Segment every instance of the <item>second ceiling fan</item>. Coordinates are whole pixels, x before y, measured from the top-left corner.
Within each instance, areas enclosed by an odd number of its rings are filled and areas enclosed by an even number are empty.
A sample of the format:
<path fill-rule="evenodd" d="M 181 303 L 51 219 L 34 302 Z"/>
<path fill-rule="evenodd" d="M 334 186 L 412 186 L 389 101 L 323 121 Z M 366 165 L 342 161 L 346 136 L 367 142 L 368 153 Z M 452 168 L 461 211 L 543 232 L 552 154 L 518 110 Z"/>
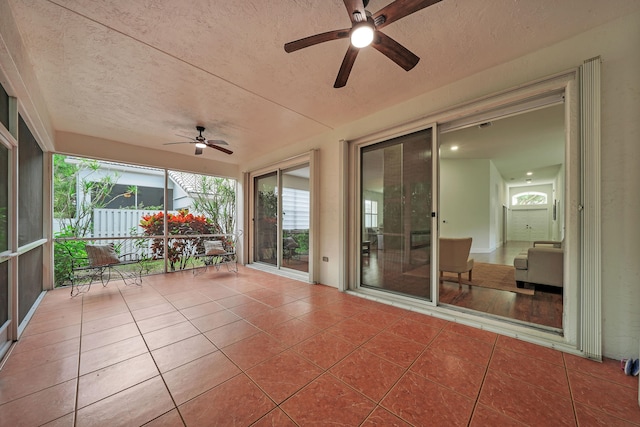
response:
<path fill-rule="evenodd" d="M 206 129 L 202 126 L 196 126 L 196 129 L 199 133 L 199 135 L 193 138 L 185 136 L 182 137 L 187 138 L 192 140 L 189 141 L 175 142 L 167 143 L 163 145 L 169 145 L 189 143 L 195 144 L 195 155 L 199 155 L 203 154 L 203 148 L 209 147 L 220 151 L 230 155 L 234 153 L 226 148 L 222 147 L 222 145 L 226 146 L 228 143 L 222 140 L 207 140 L 202 134 Z"/>
<path fill-rule="evenodd" d="M 361 48 L 370 44 L 376 49 L 407 71 L 411 70 L 419 61 L 419 57 L 391 38 L 380 31 L 384 27 L 404 17 L 441 1 L 442 0 L 396 0 L 374 14 L 365 10 L 370 0 L 343 0 L 352 24 L 351 28 L 331 31 L 311 36 L 284 44 L 285 51 L 289 53 L 323 42 L 345 38 L 351 38 L 351 42 L 341 65 L 338 75 L 334 84 L 334 88 L 339 88 L 345 86 L 358 53 Z"/>

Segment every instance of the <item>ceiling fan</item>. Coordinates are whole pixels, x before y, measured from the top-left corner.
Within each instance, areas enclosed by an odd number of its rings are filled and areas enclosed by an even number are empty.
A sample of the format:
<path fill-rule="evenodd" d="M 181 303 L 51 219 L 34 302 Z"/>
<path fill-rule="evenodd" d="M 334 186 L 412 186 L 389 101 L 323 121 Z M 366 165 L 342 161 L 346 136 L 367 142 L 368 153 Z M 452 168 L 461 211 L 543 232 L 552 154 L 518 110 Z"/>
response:
<path fill-rule="evenodd" d="M 200 134 L 194 138 L 180 135 L 177 135 L 186 138 L 191 139 L 191 141 L 174 142 L 162 144 L 165 145 L 171 145 L 178 144 L 191 143 L 196 145 L 195 155 L 200 155 L 203 153 L 203 149 L 207 147 L 213 148 L 230 155 L 234 153 L 230 150 L 223 147 L 228 145 L 227 141 L 219 140 L 206 140 L 202 134 L 205 129 L 203 126 L 196 126 L 196 129 Z"/>
<path fill-rule="evenodd" d="M 284 44 L 285 51 L 289 53 L 323 42 L 351 37 L 351 42 L 344 58 L 333 88 L 339 88 L 345 86 L 360 48 L 367 47 L 370 43 L 376 49 L 407 71 L 411 70 L 418 62 L 420 58 L 390 37 L 379 31 L 384 27 L 404 17 L 441 1 L 442 0 L 395 0 L 374 14 L 365 10 L 370 0 L 343 0 L 353 26 L 347 29 L 335 30 L 315 35 Z"/>

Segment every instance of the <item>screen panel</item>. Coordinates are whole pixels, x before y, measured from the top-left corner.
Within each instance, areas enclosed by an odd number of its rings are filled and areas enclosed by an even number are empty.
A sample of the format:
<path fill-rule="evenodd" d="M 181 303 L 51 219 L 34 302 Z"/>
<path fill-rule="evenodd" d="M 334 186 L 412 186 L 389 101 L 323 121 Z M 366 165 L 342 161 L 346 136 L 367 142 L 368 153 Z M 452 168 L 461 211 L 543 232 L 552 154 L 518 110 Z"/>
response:
<path fill-rule="evenodd" d="M 19 189 L 18 206 L 19 211 L 18 218 L 18 243 L 20 247 L 30 243 L 42 239 L 44 234 L 43 225 L 43 152 L 21 116 L 19 122 L 18 134 L 19 154 L 18 185 Z"/>

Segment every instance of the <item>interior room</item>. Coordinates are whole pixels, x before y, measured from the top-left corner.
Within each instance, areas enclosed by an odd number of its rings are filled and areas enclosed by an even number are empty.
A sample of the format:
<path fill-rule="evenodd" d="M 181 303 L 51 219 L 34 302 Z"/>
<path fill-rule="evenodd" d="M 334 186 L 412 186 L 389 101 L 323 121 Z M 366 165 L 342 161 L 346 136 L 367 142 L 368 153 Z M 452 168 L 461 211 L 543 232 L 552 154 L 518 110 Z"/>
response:
<path fill-rule="evenodd" d="M 640 208 L 639 82 L 640 3 L 633 0 L 529 1 L 405 0 L 262 2 L 151 2 L 70 0 L 9 0 L 0 2 L 0 425 L 321 425 L 640 425 L 640 309 L 638 215 Z"/>

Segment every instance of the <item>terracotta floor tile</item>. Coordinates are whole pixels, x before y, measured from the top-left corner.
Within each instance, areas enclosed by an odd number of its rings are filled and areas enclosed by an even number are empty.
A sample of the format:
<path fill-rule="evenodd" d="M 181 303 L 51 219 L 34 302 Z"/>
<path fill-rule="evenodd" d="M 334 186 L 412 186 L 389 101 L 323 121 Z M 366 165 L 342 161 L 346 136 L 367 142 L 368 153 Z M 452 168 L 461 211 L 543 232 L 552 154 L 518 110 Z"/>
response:
<path fill-rule="evenodd" d="M 208 301 L 201 304 L 191 306 L 187 308 L 181 309 L 180 311 L 185 318 L 191 320 L 208 315 L 218 312 L 222 311 L 226 308 L 216 302 L 212 301 Z"/>
<path fill-rule="evenodd" d="M 144 425 L 144 427 L 183 427 L 184 424 L 180 415 L 177 408 L 166 413 Z"/>
<path fill-rule="evenodd" d="M 167 390 L 161 378 L 157 376 L 83 408 L 77 411 L 76 427 L 89 426 L 113 426 L 126 424 L 131 425 L 141 425 L 156 418 L 175 407 Z"/>
<path fill-rule="evenodd" d="M 238 306 L 249 303 L 256 302 L 255 300 L 243 294 L 234 295 L 229 297 L 223 298 L 216 300 L 216 302 L 226 308 L 230 308 Z"/>
<path fill-rule="evenodd" d="M 422 352 L 426 346 L 413 341 L 388 332 L 381 332 L 363 345 L 363 348 L 389 361 L 406 368 L 410 366 Z"/>
<path fill-rule="evenodd" d="M 82 315 L 81 311 L 74 310 L 74 312 L 66 315 L 65 314 L 53 312 L 49 313 L 45 316 L 40 316 L 38 320 L 34 319 L 30 322 L 23 333 L 25 336 L 47 332 L 57 329 L 63 328 L 81 323 Z"/>
<path fill-rule="evenodd" d="M 478 404 L 475 410 L 470 425 L 472 427 L 492 427 L 496 426 L 505 427 L 523 427 L 527 425 L 506 416 L 486 406 Z"/>
<path fill-rule="evenodd" d="M 79 354 L 80 346 L 80 339 L 79 337 L 30 350 L 17 353 L 16 357 L 9 357 L 2 368 L 3 372 L 16 372 L 25 369 L 30 369 L 50 362 Z"/>
<path fill-rule="evenodd" d="M 486 367 L 458 357 L 452 354 L 429 348 L 416 360 L 410 369 L 411 371 L 439 384 L 449 388 L 461 394 L 474 399 L 477 397 L 485 375 Z"/>
<path fill-rule="evenodd" d="M 356 346 L 341 338 L 326 332 L 312 336 L 312 337 L 293 347 L 294 350 L 320 367 L 327 369 L 342 359 L 354 350 Z"/>
<path fill-rule="evenodd" d="M 488 343 L 470 338 L 444 329 L 432 342 L 429 346 L 429 348 L 452 354 L 456 356 L 478 364 L 487 365 L 493 350 L 493 345 Z"/>
<path fill-rule="evenodd" d="M 211 342 L 219 348 L 223 348 L 244 339 L 261 332 L 258 328 L 243 320 L 239 320 L 234 322 L 233 322 L 206 332 L 204 334 Z"/>
<path fill-rule="evenodd" d="M 247 318 L 265 313 L 271 310 L 273 308 L 268 305 L 261 302 L 252 300 L 250 302 L 240 305 L 232 307 L 228 310 L 243 318 Z"/>
<path fill-rule="evenodd" d="M 367 324 L 381 328 L 386 328 L 393 324 L 402 317 L 398 315 L 393 313 L 388 313 L 378 309 L 370 309 L 355 315 L 353 318 Z"/>
<path fill-rule="evenodd" d="M 277 339 L 286 346 L 293 346 L 319 333 L 321 330 L 306 322 L 296 319 L 292 319 L 282 323 L 273 329 L 269 330 L 269 334 Z"/>
<path fill-rule="evenodd" d="M 81 330 L 81 326 L 79 324 L 55 330 L 50 332 L 23 337 L 21 337 L 12 353 L 14 355 L 22 352 L 40 348 L 75 338 L 80 337 Z"/>
<path fill-rule="evenodd" d="M 382 400 L 381 405 L 392 413 L 411 424 L 423 426 L 431 425 L 454 426 L 466 426 L 471 416 L 475 401 L 409 371 L 391 390 L 387 396 Z"/>
<path fill-rule="evenodd" d="M 440 331 L 440 329 L 429 326 L 423 323 L 405 318 L 402 318 L 387 328 L 386 331 L 393 333 L 421 344 L 426 345 L 430 343 Z"/>
<path fill-rule="evenodd" d="M 76 379 L 61 383 L 7 403 L 0 405 L 0 425 L 5 426 L 27 426 L 31 425 L 35 426 L 44 424 L 63 416 L 73 411 L 75 406 L 76 384 Z"/>
<path fill-rule="evenodd" d="M 257 421 L 256 423 L 252 424 L 252 427 L 297 427 L 293 422 L 280 408 L 276 407 L 272 411 L 268 413 Z"/>
<path fill-rule="evenodd" d="M 126 339 L 141 335 L 135 323 L 130 323 L 91 334 L 83 336 L 81 340 L 81 351 L 87 351 L 108 345 Z"/>
<path fill-rule="evenodd" d="M 183 322 L 187 320 L 180 312 L 176 311 L 139 321 L 138 320 L 137 325 L 141 333 L 146 333 L 161 329 L 169 326 Z"/>
<path fill-rule="evenodd" d="M 329 374 L 325 374 L 312 382 L 280 406 L 283 411 L 295 422 L 299 425 L 333 425 L 356 426 L 363 422 L 375 406 L 374 402 L 352 389 Z"/>
<path fill-rule="evenodd" d="M 0 404 L 8 402 L 56 385 L 69 381 L 77 376 L 78 364 L 78 356 L 74 355 L 66 358 L 52 361 L 48 363 L 31 368 L 24 369 L 14 372 L 8 372 L 0 371 Z"/>
<path fill-rule="evenodd" d="M 564 366 L 563 353 L 557 350 L 540 346 L 510 337 L 504 336 L 499 336 L 497 342 L 496 347 L 504 348 L 536 358 L 551 363 L 565 367 Z"/>
<path fill-rule="evenodd" d="M 587 426 L 626 427 L 637 426 L 637 423 L 633 423 L 610 415 L 588 406 L 582 404 L 576 403 L 575 406 L 577 422 L 581 426 Z"/>
<path fill-rule="evenodd" d="M 441 319 L 434 316 L 420 313 L 416 312 L 412 312 L 406 315 L 407 319 L 416 321 L 438 329 L 442 329 L 446 327 L 450 322 L 447 320 Z"/>
<path fill-rule="evenodd" d="M 222 352 L 218 351 L 209 354 L 179 367 L 162 375 L 172 396 L 177 404 L 179 405 L 201 394 L 227 380 L 237 375 L 241 372 Z"/>
<path fill-rule="evenodd" d="M 311 312 L 304 315 L 298 317 L 298 319 L 307 322 L 316 327 L 321 329 L 325 329 L 330 327 L 345 319 L 345 316 L 328 310 L 320 309 L 322 310 L 315 310 Z"/>
<path fill-rule="evenodd" d="M 144 308 L 132 311 L 131 312 L 132 315 L 137 322 L 153 317 L 158 316 L 176 311 L 176 308 L 165 300 L 162 301 L 165 301 L 159 304 Z"/>
<path fill-rule="evenodd" d="M 292 302 L 283 305 L 278 308 L 283 311 L 283 312 L 293 317 L 298 317 L 314 310 L 314 306 L 312 304 L 299 300 L 296 301 Z"/>
<path fill-rule="evenodd" d="M 640 408 L 638 405 L 638 394 L 637 390 L 631 390 L 623 385 L 608 381 L 603 381 L 591 375 L 569 371 L 569 381 L 574 401 L 581 404 L 585 405 L 612 416 L 636 423 L 640 425 Z M 633 377 L 636 381 L 637 388 L 637 377 Z"/>
<path fill-rule="evenodd" d="M 74 427 L 75 413 L 73 412 L 71 413 L 42 425 L 41 427 Z"/>
<path fill-rule="evenodd" d="M 495 371 L 521 381 L 525 381 L 549 391 L 556 393 L 565 398 L 570 398 L 568 381 L 564 367 L 546 362 L 526 355 L 502 348 L 496 348 L 493 354 L 489 367 L 489 371 Z"/>
<path fill-rule="evenodd" d="M 82 408 L 93 403 L 158 375 L 159 373 L 150 354 L 146 353 L 141 355 L 90 373 L 79 378 L 78 393 L 78 408 Z"/>
<path fill-rule="evenodd" d="M 608 382 L 614 382 L 627 387 L 637 390 L 638 384 L 638 379 L 632 376 L 628 376 L 624 374 L 620 367 L 620 361 L 608 358 L 603 358 L 603 362 L 599 362 L 576 356 L 565 353 L 562 353 L 565 362 L 565 366 L 569 372 L 577 372 L 583 374 L 588 374 Z"/>
<path fill-rule="evenodd" d="M 195 306 L 203 304 L 210 301 L 209 298 L 199 292 L 190 291 L 192 292 L 185 292 L 175 295 L 170 295 L 166 296 L 166 298 L 176 309 L 181 310 Z"/>
<path fill-rule="evenodd" d="M 379 402 L 387 392 L 398 380 L 405 371 L 405 369 L 379 357 L 365 350 L 359 349 L 352 353 L 340 362 L 330 369 L 330 372 L 339 379 L 349 385 L 375 402 Z"/>
<path fill-rule="evenodd" d="M 144 341 L 141 336 L 135 336 L 130 338 L 88 351 L 83 352 L 80 356 L 80 376 L 106 367 L 145 353 L 148 351 Z"/>
<path fill-rule="evenodd" d="M 263 332 L 261 332 L 250 337 L 223 348 L 222 351 L 236 364 L 242 369 L 246 370 L 270 358 L 283 351 L 284 347 L 274 338 Z"/>
<path fill-rule="evenodd" d="M 323 372 L 321 369 L 316 366 L 292 351 L 285 351 L 246 371 L 247 375 L 278 404 L 285 400 Z"/>
<path fill-rule="evenodd" d="M 375 326 L 367 324 L 352 318 L 348 318 L 343 320 L 327 329 L 327 331 L 348 341 L 356 345 L 361 345 L 382 331 L 381 329 Z"/>
<path fill-rule="evenodd" d="M 206 332 L 213 329 L 217 328 L 236 321 L 241 320 L 238 316 L 229 311 L 225 309 L 226 310 L 220 311 L 191 320 L 191 323 L 202 332 Z"/>
<path fill-rule="evenodd" d="M 210 353 L 217 351 L 216 346 L 211 343 L 207 338 L 200 334 L 172 344 L 171 344 L 156 350 L 152 351 L 152 355 L 160 372 L 163 373 Z"/>
<path fill-rule="evenodd" d="M 411 425 L 404 421 L 399 418 L 382 407 L 378 406 L 360 426 L 361 427 L 410 427 Z"/>
<path fill-rule="evenodd" d="M 179 410 L 183 416 L 188 426 L 218 426 L 227 425 L 248 426 L 262 417 L 274 408 L 274 404 L 255 384 L 242 374 L 237 376 L 190 401 L 180 406 Z"/>
<path fill-rule="evenodd" d="M 143 337 L 149 349 L 150 350 L 154 350 L 184 339 L 200 334 L 200 331 L 188 321 L 185 321 L 180 323 L 166 327 L 165 328 L 148 333 L 143 334 Z"/>
<path fill-rule="evenodd" d="M 286 304 L 297 300 L 296 298 L 288 295 L 280 294 L 272 296 L 267 296 L 259 298 L 255 298 L 263 303 L 273 308 L 279 307 Z"/>
<path fill-rule="evenodd" d="M 564 425 L 571 426 L 576 424 L 571 400 L 528 383 L 500 373 L 488 372 L 481 390 L 479 402 L 499 413 L 526 424 L 547 425 L 559 426 Z"/>
<path fill-rule="evenodd" d="M 259 314 L 250 316 L 244 319 L 258 328 L 264 331 L 268 331 L 273 329 L 277 327 L 283 323 L 294 318 L 282 310 L 281 311 L 282 307 L 274 308 Z"/>
<path fill-rule="evenodd" d="M 40 425 L 54 427 L 109 425 L 185 426 L 177 403 L 191 426 L 235 422 L 239 425 L 274 426 L 328 424 L 379 426 L 436 425 L 505 426 L 542 425 L 595 425 L 618 426 L 640 425 L 640 410 L 637 405 L 637 378 L 623 375 L 618 360 L 605 359 L 600 363 L 504 336 L 340 292 L 329 286 L 308 284 L 240 266 L 239 274 L 222 271 L 196 275 L 189 271 L 145 277 L 143 286 L 126 286 L 119 280 L 104 288 L 98 285 L 76 298 L 70 298 L 68 289 L 56 289 L 46 294 L 0 372 L 0 425 Z M 80 405 L 77 420 L 73 409 L 77 398 Z"/>
<path fill-rule="evenodd" d="M 495 344 L 498 336 L 496 333 L 472 327 L 457 323 L 449 323 L 444 329 L 451 332 L 454 332 L 461 335 L 491 344 Z"/>
<path fill-rule="evenodd" d="M 115 315 L 104 318 L 91 321 L 83 321 L 82 330 L 82 335 L 87 335 L 129 323 L 133 323 L 134 321 L 133 317 L 130 312 L 123 312 Z"/>

